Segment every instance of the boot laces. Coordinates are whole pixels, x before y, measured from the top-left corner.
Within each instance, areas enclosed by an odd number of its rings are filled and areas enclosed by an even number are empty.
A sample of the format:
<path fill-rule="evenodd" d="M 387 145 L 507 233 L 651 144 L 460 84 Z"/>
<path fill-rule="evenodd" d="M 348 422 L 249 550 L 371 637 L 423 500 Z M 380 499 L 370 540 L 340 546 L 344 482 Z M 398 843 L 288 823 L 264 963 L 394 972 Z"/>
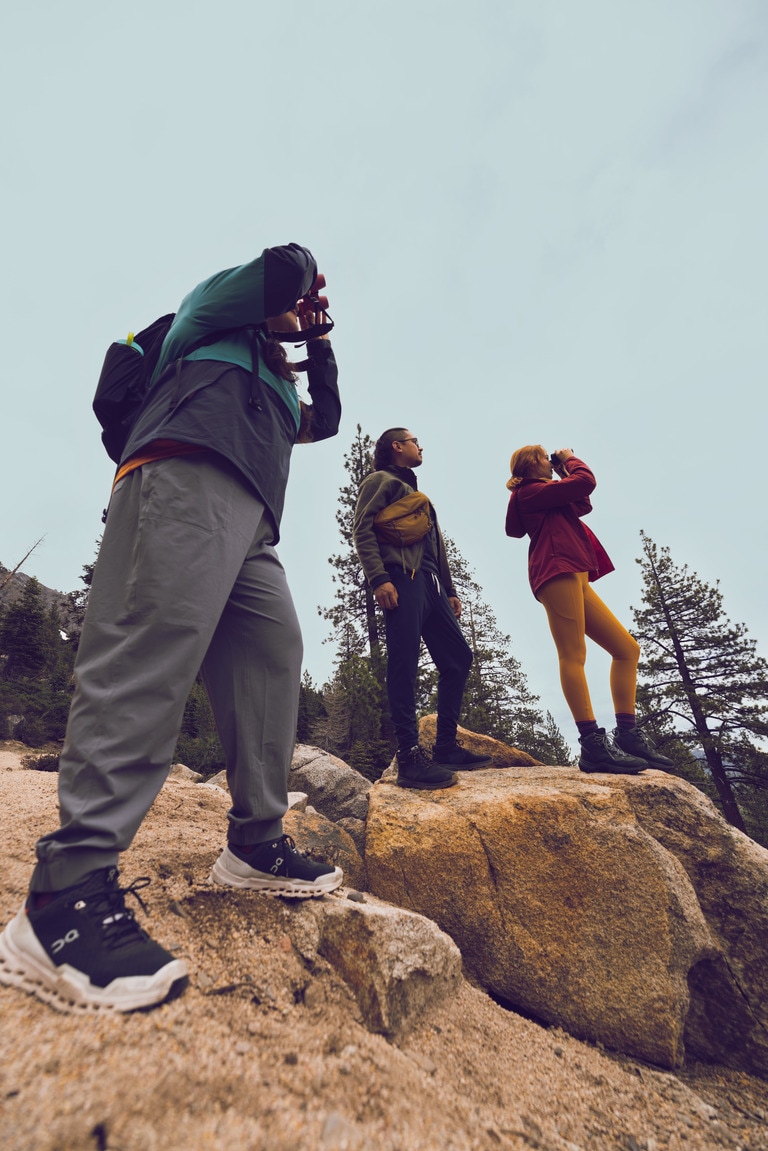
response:
<path fill-rule="evenodd" d="M 117 883 L 104 889 L 84 902 L 94 917 L 100 921 L 105 945 L 111 949 L 116 949 L 136 941 L 137 936 L 143 939 L 147 935 L 136 921 L 134 911 L 125 905 L 125 895 L 131 895 L 147 915 L 147 907 L 138 892 L 151 884 L 150 877 L 137 877 L 128 887 L 119 887 Z"/>

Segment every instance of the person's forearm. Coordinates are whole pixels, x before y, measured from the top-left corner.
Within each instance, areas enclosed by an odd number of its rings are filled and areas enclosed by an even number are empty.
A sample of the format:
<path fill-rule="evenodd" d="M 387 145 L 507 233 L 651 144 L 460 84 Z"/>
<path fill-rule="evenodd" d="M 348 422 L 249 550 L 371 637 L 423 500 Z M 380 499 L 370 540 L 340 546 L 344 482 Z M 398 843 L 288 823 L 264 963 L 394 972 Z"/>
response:
<path fill-rule="evenodd" d="M 308 427 L 305 437 L 308 442 L 316 442 L 336 435 L 339 429 L 341 414 L 341 404 L 338 387 L 338 370 L 333 350 L 328 340 L 313 340 L 308 346 L 309 364 L 307 372 L 308 388 L 312 403 L 304 409 L 308 422 Z"/>

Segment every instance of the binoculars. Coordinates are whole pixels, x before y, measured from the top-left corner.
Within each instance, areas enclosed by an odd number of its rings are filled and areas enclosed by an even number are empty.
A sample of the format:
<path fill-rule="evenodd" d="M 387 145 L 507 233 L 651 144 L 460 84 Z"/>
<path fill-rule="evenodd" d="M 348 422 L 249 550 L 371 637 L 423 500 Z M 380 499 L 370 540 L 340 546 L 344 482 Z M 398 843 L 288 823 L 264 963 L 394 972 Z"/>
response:
<path fill-rule="evenodd" d="M 326 296 L 312 295 L 307 295 L 298 301 L 298 308 L 299 314 L 303 316 L 309 313 L 317 314 L 326 312 L 328 307 L 328 299 Z"/>

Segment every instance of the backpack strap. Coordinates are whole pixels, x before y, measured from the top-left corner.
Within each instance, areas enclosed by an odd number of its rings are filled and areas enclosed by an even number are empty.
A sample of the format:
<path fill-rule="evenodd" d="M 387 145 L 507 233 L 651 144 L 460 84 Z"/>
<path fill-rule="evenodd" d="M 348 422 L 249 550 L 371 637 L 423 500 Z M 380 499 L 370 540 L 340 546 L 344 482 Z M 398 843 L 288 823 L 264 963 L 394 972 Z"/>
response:
<path fill-rule="evenodd" d="M 260 356 L 259 337 L 262 332 L 266 332 L 266 325 L 262 324 L 248 328 L 249 333 L 252 359 L 252 366 L 251 389 L 249 399 L 249 406 L 259 409 L 260 405 L 258 399 L 258 387 Z"/>

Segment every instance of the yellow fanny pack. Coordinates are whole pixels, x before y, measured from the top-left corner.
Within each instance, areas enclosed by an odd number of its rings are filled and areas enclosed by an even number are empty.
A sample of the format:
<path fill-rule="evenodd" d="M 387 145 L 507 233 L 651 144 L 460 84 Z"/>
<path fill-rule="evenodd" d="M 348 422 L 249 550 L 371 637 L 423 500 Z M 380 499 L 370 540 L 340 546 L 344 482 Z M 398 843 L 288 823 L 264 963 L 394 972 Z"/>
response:
<path fill-rule="evenodd" d="M 418 542 L 431 530 L 430 501 L 424 493 L 416 491 L 387 506 L 375 516 L 373 523 L 377 537 L 382 541 L 402 547 Z"/>

